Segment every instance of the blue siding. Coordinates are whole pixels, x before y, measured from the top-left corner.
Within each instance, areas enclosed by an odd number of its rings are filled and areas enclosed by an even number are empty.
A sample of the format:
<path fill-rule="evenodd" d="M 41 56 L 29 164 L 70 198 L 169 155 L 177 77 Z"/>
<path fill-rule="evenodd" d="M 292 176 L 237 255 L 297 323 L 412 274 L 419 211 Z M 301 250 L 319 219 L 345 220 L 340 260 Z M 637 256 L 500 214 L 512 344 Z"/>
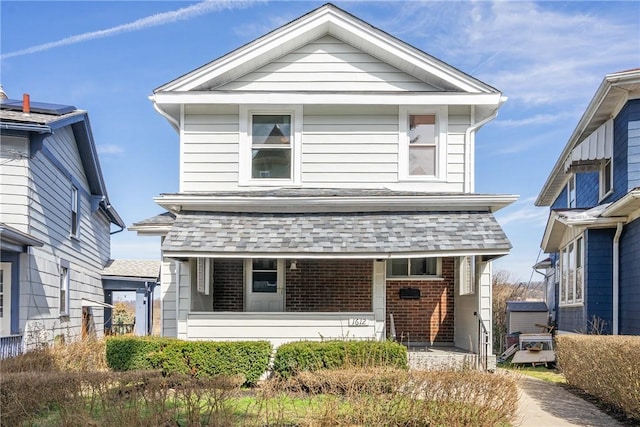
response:
<path fill-rule="evenodd" d="M 640 335 L 640 219 L 637 219 L 626 225 L 621 236 L 620 245 L 620 326 L 619 332 L 622 334 L 633 335 Z"/>
<path fill-rule="evenodd" d="M 640 187 L 640 120 L 635 121 L 629 121 L 628 126 L 628 190 L 635 188 Z"/>
<path fill-rule="evenodd" d="M 599 193 L 599 172 L 580 173 L 576 174 L 576 197 L 577 199 L 576 204 L 578 208 L 591 208 L 598 205 Z"/>
<path fill-rule="evenodd" d="M 633 137 L 630 142 L 629 135 L 629 122 L 635 122 L 640 121 L 640 100 L 632 100 L 627 102 L 623 108 L 614 120 L 614 138 L 613 179 L 614 192 L 602 202 L 612 202 L 617 200 L 624 196 L 632 188 L 629 181 L 640 182 L 640 167 L 635 162 L 636 157 L 634 153 L 630 165 L 629 158 L 629 145 L 637 144 L 638 140 Z M 635 153 L 636 149 L 632 147 L 631 151 Z"/>
<path fill-rule="evenodd" d="M 612 266 L 613 258 L 613 238 L 615 233 L 615 229 L 592 229 L 587 231 L 585 251 L 586 258 L 585 263 L 585 303 L 586 311 L 585 328 L 588 332 L 589 324 L 595 316 L 606 322 L 606 328 L 605 333 L 611 333 L 611 329 L 613 320 L 612 315 L 612 284 L 613 270 Z"/>
<path fill-rule="evenodd" d="M 556 209 L 563 209 L 567 208 L 567 187 L 565 186 L 551 206 L 551 210 Z"/>

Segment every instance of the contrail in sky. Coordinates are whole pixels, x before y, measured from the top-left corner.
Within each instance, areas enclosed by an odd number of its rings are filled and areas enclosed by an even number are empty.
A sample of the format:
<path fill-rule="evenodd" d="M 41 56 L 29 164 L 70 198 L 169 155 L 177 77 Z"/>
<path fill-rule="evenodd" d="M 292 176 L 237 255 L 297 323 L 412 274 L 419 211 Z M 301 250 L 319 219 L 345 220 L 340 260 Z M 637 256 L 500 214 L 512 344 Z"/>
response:
<path fill-rule="evenodd" d="M 120 25 L 107 29 L 84 33 L 59 40 L 34 46 L 21 50 L 0 55 L 0 59 L 4 59 L 44 51 L 62 46 L 74 44 L 99 38 L 103 38 L 165 24 L 188 19 L 215 11 L 238 8 L 254 2 L 251 0 L 215 0 L 211 1 L 206 1 L 193 5 L 172 11 L 155 14 L 147 17 L 141 18 L 132 22 Z"/>

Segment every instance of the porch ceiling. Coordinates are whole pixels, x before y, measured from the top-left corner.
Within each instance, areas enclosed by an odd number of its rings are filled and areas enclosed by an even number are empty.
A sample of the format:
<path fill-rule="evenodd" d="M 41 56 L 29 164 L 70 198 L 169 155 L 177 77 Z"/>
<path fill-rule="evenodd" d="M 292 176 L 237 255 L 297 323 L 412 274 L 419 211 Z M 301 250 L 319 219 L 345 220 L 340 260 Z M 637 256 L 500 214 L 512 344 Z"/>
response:
<path fill-rule="evenodd" d="M 305 213 L 242 213 L 186 211 L 179 213 L 162 246 L 165 256 L 174 257 L 198 256 L 255 257 L 262 256 L 300 258 L 308 257 L 351 258 L 360 257 L 377 258 L 454 255 L 502 255 L 508 253 L 511 246 L 506 236 L 492 214 L 488 212 L 393 212 Z"/>

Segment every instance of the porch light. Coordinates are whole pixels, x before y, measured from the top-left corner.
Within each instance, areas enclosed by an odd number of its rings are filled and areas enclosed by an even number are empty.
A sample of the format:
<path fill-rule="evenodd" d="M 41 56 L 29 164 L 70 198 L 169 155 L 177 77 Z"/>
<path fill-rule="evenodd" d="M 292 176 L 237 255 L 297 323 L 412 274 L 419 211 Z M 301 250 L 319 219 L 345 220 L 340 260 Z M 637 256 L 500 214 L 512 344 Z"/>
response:
<path fill-rule="evenodd" d="M 291 260 L 290 266 L 290 270 L 292 271 L 296 271 L 297 269 L 297 261 L 293 260 L 292 262 Z"/>

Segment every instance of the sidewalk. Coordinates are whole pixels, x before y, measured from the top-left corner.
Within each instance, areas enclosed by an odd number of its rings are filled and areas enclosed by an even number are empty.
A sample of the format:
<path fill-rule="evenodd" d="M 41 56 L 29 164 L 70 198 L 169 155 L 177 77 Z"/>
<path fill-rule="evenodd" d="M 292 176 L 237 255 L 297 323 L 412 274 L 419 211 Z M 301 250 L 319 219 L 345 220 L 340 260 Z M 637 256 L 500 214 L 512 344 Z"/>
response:
<path fill-rule="evenodd" d="M 578 397 L 566 390 L 561 386 L 535 378 L 523 375 L 517 380 L 521 392 L 519 404 L 519 418 L 515 424 L 522 427 L 553 427 L 576 426 L 619 427 L 623 425 L 600 410 L 592 404 Z"/>

